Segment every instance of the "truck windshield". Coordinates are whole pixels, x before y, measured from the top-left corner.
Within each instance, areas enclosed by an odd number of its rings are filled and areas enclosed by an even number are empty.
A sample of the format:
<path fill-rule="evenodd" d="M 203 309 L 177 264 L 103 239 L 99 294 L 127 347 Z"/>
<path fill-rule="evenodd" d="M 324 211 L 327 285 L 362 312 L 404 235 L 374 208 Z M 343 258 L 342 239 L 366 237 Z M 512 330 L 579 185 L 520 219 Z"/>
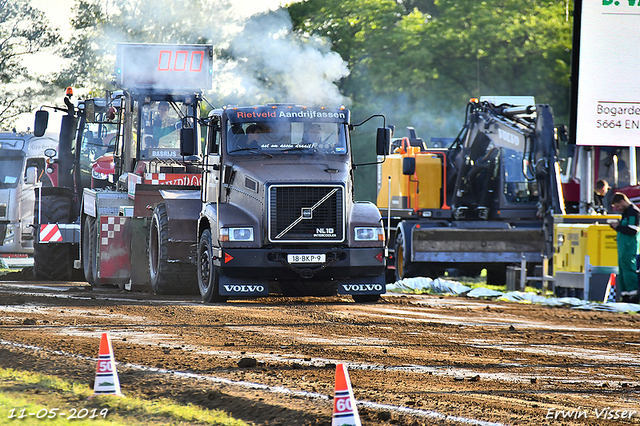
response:
<path fill-rule="evenodd" d="M 194 115 L 188 112 L 189 105 L 178 102 L 157 101 L 142 106 L 142 117 L 143 121 L 141 142 L 141 158 L 162 158 L 166 159 L 175 158 L 181 158 L 180 153 L 179 130 L 182 125 L 181 117 Z"/>
<path fill-rule="evenodd" d="M 112 153 L 115 148 L 117 125 L 116 123 L 102 122 L 96 122 L 94 123 L 87 123 L 86 129 L 82 135 L 82 143 L 81 154 L 84 160 L 83 164 L 90 164 L 96 161 L 96 159 L 107 153 Z"/>
<path fill-rule="evenodd" d="M 0 150 L 0 189 L 16 188 L 23 174 L 24 155 L 16 155 L 21 153 L 13 151 Z"/>
<path fill-rule="evenodd" d="M 230 154 L 247 155 L 258 153 L 273 155 L 303 154 L 314 155 L 323 155 L 334 154 L 343 155 L 347 153 L 347 129 L 345 123 L 327 122 L 299 121 L 278 120 L 280 121 L 260 121 L 235 123 L 228 121 L 227 126 L 227 150 Z"/>

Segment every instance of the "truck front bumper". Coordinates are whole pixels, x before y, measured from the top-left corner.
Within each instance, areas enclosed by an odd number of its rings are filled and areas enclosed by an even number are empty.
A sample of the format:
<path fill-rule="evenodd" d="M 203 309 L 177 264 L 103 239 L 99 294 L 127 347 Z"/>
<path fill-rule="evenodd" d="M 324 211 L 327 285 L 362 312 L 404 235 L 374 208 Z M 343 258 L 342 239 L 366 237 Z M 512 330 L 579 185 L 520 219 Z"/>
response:
<path fill-rule="evenodd" d="M 291 282 L 302 282 L 312 285 L 316 282 L 318 286 L 329 285 L 337 286 L 338 294 L 381 294 L 385 292 L 384 259 L 383 248 L 342 248 L 320 249 L 224 249 L 223 254 L 218 260 L 221 268 L 220 293 L 231 295 L 259 295 L 268 292 L 268 281 Z M 289 263 L 286 259 L 292 254 L 324 254 L 326 261 L 322 263 Z"/>

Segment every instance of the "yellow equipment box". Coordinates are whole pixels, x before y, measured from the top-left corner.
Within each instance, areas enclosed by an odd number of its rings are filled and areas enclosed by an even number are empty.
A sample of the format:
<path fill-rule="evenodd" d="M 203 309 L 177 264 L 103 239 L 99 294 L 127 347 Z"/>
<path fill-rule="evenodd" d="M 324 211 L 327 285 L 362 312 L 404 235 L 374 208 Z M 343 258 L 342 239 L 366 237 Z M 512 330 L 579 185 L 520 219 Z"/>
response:
<path fill-rule="evenodd" d="M 606 288 L 610 275 L 618 273 L 617 258 L 616 231 L 609 226 L 610 222 L 620 220 L 620 215 L 559 215 L 554 217 L 554 260 L 555 290 L 558 295 L 564 294 L 569 295 L 574 294 L 578 297 L 583 297 L 587 300 L 602 301 L 606 293 Z"/>
<path fill-rule="evenodd" d="M 554 235 L 555 244 L 554 265 L 556 271 L 577 272 L 585 272 L 585 256 L 589 256 L 589 263 L 593 266 L 617 266 L 616 232 L 607 224 L 568 224 L 562 223 L 555 226 Z"/>
<path fill-rule="evenodd" d="M 391 177 L 391 209 L 410 209 L 414 210 L 427 209 L 442 209 L 443 156 L 436 153 L 421 152 L 415 147 L 410 147 L 406 154 L 399 153 L 388 155 L 385 161 L 381 166 L 381 171 L 377 174 L 380 178 L 377 205 L 381 209 L 388 209 L 389 199 L 389 177 Z M 415 157 L 416 165 L 414 175 L 409 176 L 402 174 L 404 157 Z"/>

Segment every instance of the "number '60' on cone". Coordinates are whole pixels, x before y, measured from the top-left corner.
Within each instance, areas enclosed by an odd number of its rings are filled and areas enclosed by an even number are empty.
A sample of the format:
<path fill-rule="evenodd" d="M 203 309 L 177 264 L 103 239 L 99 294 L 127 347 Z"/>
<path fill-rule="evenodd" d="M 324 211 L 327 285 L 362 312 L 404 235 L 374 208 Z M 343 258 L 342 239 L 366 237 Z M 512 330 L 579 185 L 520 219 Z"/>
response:
<path fill-rule="evenodd" d="M 332 426 L 361 426 L 361 424 L 351 384 L 346 366 L 343 364 L 337 364 L 336 369 L 334 403 L 332 421 Z"/>
<path fill-rule="evenodd" d="M 88 399 L 90 399 L 97 395 L 108 395 L 123 396 L 121 392 L 120 385 L 116 369 L 116 365 L 112 345 L 108 333 L 102 333 L 99 350 L 99 354 L 94 387 L 94 394 Z"/>

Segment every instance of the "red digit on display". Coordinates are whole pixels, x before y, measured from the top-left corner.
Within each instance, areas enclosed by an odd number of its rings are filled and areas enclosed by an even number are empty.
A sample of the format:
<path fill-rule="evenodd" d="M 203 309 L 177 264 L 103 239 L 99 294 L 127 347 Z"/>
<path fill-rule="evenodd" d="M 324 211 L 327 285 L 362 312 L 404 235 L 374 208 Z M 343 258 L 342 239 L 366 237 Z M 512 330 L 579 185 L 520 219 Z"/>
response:
<path fill-rule="evenodd" d="M 168 50 L 161 50 L 159 54 L 158 66 L 157 70 L 160 71 L 171 71 L 170 67 L 171 63 L 172 51 Z"/>
<path fill-rule="evenodd" d="M 174 70 L 175 71 L 185 71 L 188 57 L 188 51 L 176 51 Z"/>
<path fill-rule="evenodd" d="M 190 71 L 195 72 L 201 72 L 203 63 L 204 55 L 204 51 L 194 51 L 192 53 L 190 67 Z M 195 68 L 194 63 L 195 62 L 196 62 L 197 68 Z"/>

